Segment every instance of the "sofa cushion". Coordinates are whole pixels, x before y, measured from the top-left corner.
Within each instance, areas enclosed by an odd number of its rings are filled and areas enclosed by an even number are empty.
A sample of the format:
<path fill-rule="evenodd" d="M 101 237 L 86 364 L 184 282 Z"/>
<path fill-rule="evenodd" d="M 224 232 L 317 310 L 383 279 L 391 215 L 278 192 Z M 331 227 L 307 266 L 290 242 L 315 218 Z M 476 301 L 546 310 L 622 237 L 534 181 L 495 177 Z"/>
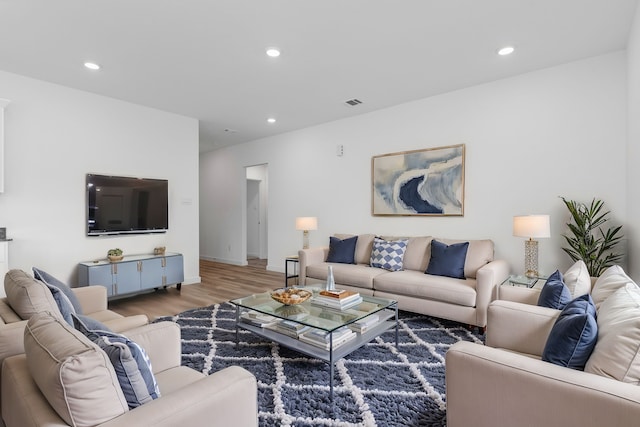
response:
<path fill-rule="evenodd" d="M 563 282 L 562 274 L 557 269 L 547 280 L 540 293 L 537 304 L 539 306 L 561 310 L 572 300 L 570 291 Z"/>
<path fill-rule="evenodd" d="M 48 285 L 50 289 L 58 289 L 68 300 L 71 304 L 74 312 L 79 314 L 83 314 L 82 307 L 76 295 L 67 284 L 64 283 L 43 270 L 33 267 L 32 269 L 35 278 L 43 282 Z"/>
<path fill-rule="evenodd" d="M 108 355 L 116 373 L 120 385 L 130 408 L 135 408 L 161 396 L 148 356 L 143 348 L 123 335 L 104 330 L 89 330 L 85 323 L 74 317 L 76 329 L 101 348 Z"/>
<path fill-rule="evenodd" d="M 369 265 L 375 235 L 371 234 L 362 234 L 357 236 L 358 238 L 356 243 L 356 247 L 355 251 L 354 258 L 356 264 L 364 264 Z M 334 236 L 340 239 L 344 239 L 355 236 L 352 234 L 335 234 Z"/>
<path fill-rule="evenodd" d="M 390 271 L 398 271 L 403 269 L 403 261 L 408 239 L 405 239 L 390 241 L 375 237 L 371 254 L 370 266 L 380 268 Z"/>
<path fill-rule="evenodd" d="M 417 237 L 411 237 L 408 239 L 406 251 L 404 256 L 403 267 L 406 270 L 414 270 L 424 272 L 428 265 L 431 255 L 431 245 L 432 237 L 428 236 L 421 236 Z"/>
<path fill-rule="evenodd" d="M 622 267 L 615 265 L 606 269 L 597 279 L 592 290 L 591 294 L 597 309 L 599 309 L 600 305 L 612 294 L 619 289 L 623 287 L 628 283 L 635 283 L 624 271 Z"/>
<path fill-rule="evenodd" d="M 27 323 L 24 334 L 24 343 L 27 362 L 31 376 L 50 405 L 67 424 L 75 426 L 95 426 L 121 415 L 129 410 L 114 370 L 106 354 L 96 345 L 61 319 L 47 312 L 32 315 Z"/>
<path fill-rule="evenodd" d="M 464 273 L 466 278 L 475 278 L 477 270 L 494 260 L 494 246 L 493 241 L 487 239 L 479 240 L 464 240 L 448 239 L 433 237 L 437 240 L 448 245 L 459 243 L 469 242 L 469 245 L 465 262 Z"/>
<path fill-rule="evenodd" d="M 408 270 L 386 273 L 373 278 L 375 291 L 393 294 L 410 296 L 412 297 L 440 301 L 462 306 L 473 307 L 476 305 L 476 279 L 455 279 L 448 277 L 428 275 L 418 271 Z"/>
<path fill-rule="evenodd" d="M 5 290 L 9 304 L 14 311 L 24 320 L 28 319 L 33 315 L 41 312 L 48 311 L 56 315 L 60 316 L 60 312 L 52 294 L 45 284 L 35 279 L 23 271 L 14 268 L 5 274 Z"/>
<path fill-rule="evenodd" d="M 564 308 L 556 320 L 548 337 L 542 355 L 542 360 L 562 366 L 574 369 L 583 370 L 585 365 L 595 346 L 598 335 L 598 329 L 596 321 L 596 311 L 594 303 L 589 294 L 585 294 L 569 302 Z"/>
<path fill-rule="evenodd" d="M 328 274 L 328 266 L 332 265 L 333 268 L 334 280 L 337 286 L 344 284 L 356 287 L 368 289 L 373 289 L 373 281 L 375 277 L 390 273 L 384 269 L 374 268 L 367 265 L 353 265 L 334 263 L 336 264 L 321 263 L 307 266 L 306 271 L 306 277 L 325 281 Z"/>
<path fill-rule="evenodd" d="M 449 245 L 433 239 L 431 242 L 431 257 L 429 264 L 425 273 L 433 275 L 451 277 L 461 279 L 465 279 L 464 268 L 469 242 L 458 243 Z"/>
<path fill-rule="evenodd" d="M 601 305 L 598 311 L 598 340 L 592 354 L 585 367 L 585 371 L 611 378 L 624 382 L 640 385 L 640 289 L 633 283 L 627 283 L 608 297 Z"/>
<path fill-rule="evenodd" d="M 573 299 L 585 294 L 590 293 L 591 289 L 591 279 L 586 265 L 583 260 L 578 260 L 564 273 L 563 280 L 570 292 Z"/>
<path fill-rule="evenodd" d="M 355 252 L 358 236 L 354 236 L 346 239 L 340 239 L 331 235 L 329 246 L 329 250 L 326 262 L 336 263 L 355 264 Z"/>

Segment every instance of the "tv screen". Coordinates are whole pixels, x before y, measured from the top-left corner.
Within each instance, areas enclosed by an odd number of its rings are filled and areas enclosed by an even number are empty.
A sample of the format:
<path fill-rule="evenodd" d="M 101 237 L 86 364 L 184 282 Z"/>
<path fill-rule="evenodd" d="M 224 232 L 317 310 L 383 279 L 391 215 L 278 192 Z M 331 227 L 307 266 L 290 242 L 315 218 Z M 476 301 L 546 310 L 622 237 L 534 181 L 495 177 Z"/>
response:
<path fill-rule="evenodd" d="M 87 232 L 89 236 L 116 234 L 126 234 L 164 232 L 168 229 L 168 180 L 86 174 L 87 206 Z"/>

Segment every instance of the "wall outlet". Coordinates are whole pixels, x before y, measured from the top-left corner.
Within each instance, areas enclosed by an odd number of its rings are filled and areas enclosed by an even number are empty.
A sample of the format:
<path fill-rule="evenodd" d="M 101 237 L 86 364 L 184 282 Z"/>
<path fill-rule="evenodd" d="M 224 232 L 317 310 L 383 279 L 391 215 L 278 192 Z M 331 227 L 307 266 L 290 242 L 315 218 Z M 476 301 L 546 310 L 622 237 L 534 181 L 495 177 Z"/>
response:
<path fill-rule="evenodd" d="M 342 144 L 338 144 L 336 147 L 336 155 L 340 157 L 344 155 L 344 146 Z"/>

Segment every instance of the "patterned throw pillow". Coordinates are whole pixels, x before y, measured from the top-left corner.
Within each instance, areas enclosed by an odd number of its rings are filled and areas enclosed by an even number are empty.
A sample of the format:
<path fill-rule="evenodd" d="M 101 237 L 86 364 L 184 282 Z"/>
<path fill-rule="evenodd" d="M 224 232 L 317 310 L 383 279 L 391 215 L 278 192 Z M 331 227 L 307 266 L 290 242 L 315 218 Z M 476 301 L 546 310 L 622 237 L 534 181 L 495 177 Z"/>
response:
<path fill-rule="evenodd" d="M 391 271 L 398 271 L 403 269 L 403 260 L 407 245 L 408 239 L 389 241 L 376 237 L 373 244 L 373 249 L 371 254 L 370 265 L 373 267 L 382 268 Z"/>
<path fill-rule="evenodd" d="M 157 382 L 153 374 L 150 360 L 143 348 L 123 335 L 101 330 L 89 330 L 83 322 L 74 316 L 74 321 L 76 329 L 101 348 L 108 356 L 116 373 L 120 386 L 130 408 L 135 408 L 161 396 Z"/>

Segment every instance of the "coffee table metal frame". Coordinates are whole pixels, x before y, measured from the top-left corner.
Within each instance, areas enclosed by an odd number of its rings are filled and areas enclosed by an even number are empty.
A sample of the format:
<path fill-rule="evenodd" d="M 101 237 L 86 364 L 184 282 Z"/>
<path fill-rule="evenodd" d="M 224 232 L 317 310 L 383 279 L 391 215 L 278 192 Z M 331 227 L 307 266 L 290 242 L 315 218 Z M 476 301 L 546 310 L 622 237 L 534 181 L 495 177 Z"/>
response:
<path fill-rule="evenodd" d="M 397 301 L 363 295 L 363 303 L 375 304 L 379 306 L 361 316 L 350 314 L 357 312 L 358 305 L 352 310 L 341 312 L 337 310 L 312 306 L 309 301 L 298 305 L 311 312 L 319 313 L 302 320 L 293 319 L 277 313 L 279 306 L 288 307 L 270 299 L 269 292 L 262 294 L 257 294 L 230 301 L 236 308 L 236 347 L 239 343 L 239 330 L 243 329 L 270 340 L 293 350 L 328 363 L 330 368 L 330 398 L 333 399 L 333 389 L 334 363 L 341 358 L 345 357 L 387 331 L 395 327 L 395 346 L 398 347 L 398 306 Z M 324 349 L 271 329 L 243 322 L 240 317 L 243 311 L 252 310 L 273 316 L 279 319 L 284 319 L 323 330 L 330 333 L 329 350 Z M 357 337 L 333 349 L 333 333 L 331 332 L 374 314 L 380 315 L 378 323 L 363 333 L 357 333 Z M 322 315 L 328 316 L 345 315 L 348 320 L 339 322 L 331 326 L 323 326 L 312 321 Z M 249 299 L 257 304 L 246 303 Z M 276 310 L 271 311 L 274 306 Z"/>

